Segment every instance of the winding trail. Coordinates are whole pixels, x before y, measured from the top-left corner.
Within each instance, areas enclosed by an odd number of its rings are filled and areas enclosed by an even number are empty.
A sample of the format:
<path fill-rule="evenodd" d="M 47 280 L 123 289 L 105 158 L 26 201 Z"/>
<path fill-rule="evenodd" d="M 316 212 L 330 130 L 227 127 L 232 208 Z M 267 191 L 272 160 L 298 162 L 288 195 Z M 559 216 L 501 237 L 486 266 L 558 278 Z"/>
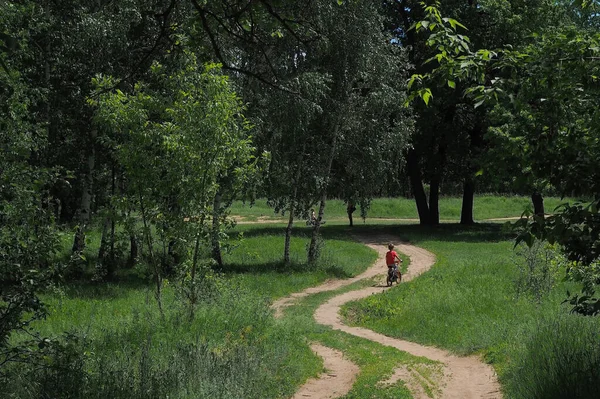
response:
<path fill-rule="evenodd" d="M 386 336 L 364 328 L 346 326 L 339 315 L 340 307 L 347 302 L 358 300 L 384 291 L 389 288 L 384 285 L 379 285 L 349 292 L 333 297 L 316 309 L 314 317 L 317 322 L 335 329 L 410 353 L 415 356 L 425 357 L 443 363 L 442 380 L 437 383 L 439 390 L 434 393 L 434 398 L 447 399 L 500 399 L 502 396 L 495 372 L 492 367 L 484 363 L 477 356 L 460 357 L 438 348 L 425 346 L 407 341 Z M 359 368 L 348 360 L 341 357 L 339 352 L 332 356 L 332 350 L 318 345 L 312 345 L 313 351 L 323 358 L 327 372 L 315 379 L 310 380 L 295 394 L 294 399 L 307 398 L 316 399 L 337 398 L 349 393 Z M 384 265 L 384 259 L 387 248 L 381 243 L 395 242 L 395 238 L 383 236 L 368 237 L 360 235 L 359 240 L 378 252 L 378 259 L 370 268 L 358 276 L 347 280 L 332 280 L 276 301 L 273 305 L 277 317 L 281 317 L 285 308 L 292 305 L 297 299 L 316 293 L 334 290 L 360 280 L 382 275 L 382 281 L 387 271 Z M 395 246 L 397 250 L 410 257 L 411 261 L 409 269 L 403 276 L 403 282 L 409 281 L 426 271 L 435 263 L 435 256 L 426 250 L 409 244 L 404 243 Z M 428 398 L 424 391 L 407 380 L 407 385 L 416 399 Z M 398 370 L 400 377 L 405 380 L 409 378 L 408 373 Z M 338 380 L 344 383 L 338 384 Z"/>

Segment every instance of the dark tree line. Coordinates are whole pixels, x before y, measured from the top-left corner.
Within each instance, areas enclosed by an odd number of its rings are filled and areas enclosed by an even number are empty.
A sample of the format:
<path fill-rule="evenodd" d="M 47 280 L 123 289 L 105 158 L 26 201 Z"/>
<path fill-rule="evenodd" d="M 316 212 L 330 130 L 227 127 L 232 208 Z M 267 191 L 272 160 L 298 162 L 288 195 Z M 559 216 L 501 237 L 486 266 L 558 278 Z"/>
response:
<path fill-rule="evenodd" d="M 370 2 L 347 0 L 276 1 L 272 0 L 157 0 L 59 1 L 4 1 L 0 13 L 0 366 L 23 359 L 26 349 L 9 345 L 12 331 L 28 329 L 29 319 L 45 315 L 36 294 L 54 279 L 77 274 L 94 262 L 94 279 L 113 279 L 119 269 L 142 264 L 153 278 L 158 304 L 164 275 L 180 277 L 192 316 L 202 278 L 222 265 L 221 245 L 227 240 L 228 208 L 234 200 L 266 197 L 274 210 L 288 216 L 283 261 L 288 264 L 294 222 L 314 207 L 318 212 L 308 252 L 310 263 L 318 262 L 320 229 L 328 198 L 340 198 L 365 215 L 374 196 L 410 194 L 415 200 L 421 224 L 439 225 L 439 196 L 459 192 L 463 199 L 461 224 L 473 224 L 474 193 L 488 191 L 532 194 L 536 224 L 544 224 L 543 195 L 549 192 L 597 197 L 597 68 L 598 20 L 595 2 L 452 0 L 436 6 L 443 20 L 414 0 Z M 565 246 L 574 260 L 592 264 L 577 236 L 597 247 L 597 207 L 567 208 L 563 219 L 546 222 L 555 230 L 532 227 L 524 237 L 549 236 Z M 83 258 L 87 234 L 92 228 L 101 232 L 100 247 L 94 260 Z M 413 91 L 406 85 L 411 74 L 429 78 L 418 90 L 423 101 L 404 106 Z M 71 258 L 60 260 L 59 230 L 73 230 Z M 578 236 L 566 227 L 581 222 L 591 228 Z M 467 41 L 456 21 L 469 27 Z"/>

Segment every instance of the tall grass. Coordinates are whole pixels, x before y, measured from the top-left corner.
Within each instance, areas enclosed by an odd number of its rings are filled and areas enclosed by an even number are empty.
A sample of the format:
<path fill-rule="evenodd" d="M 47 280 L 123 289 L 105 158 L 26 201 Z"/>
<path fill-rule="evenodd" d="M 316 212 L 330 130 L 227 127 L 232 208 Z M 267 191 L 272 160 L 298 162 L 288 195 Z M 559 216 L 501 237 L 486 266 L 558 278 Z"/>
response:
<path fill-rule="evenodd" d="M 600 390 L 600 325 L 596 319 L 570 314 L 560 314 L 553 317 L 541 319 L 528 331 L 523 339 L 515 343 L 509 354 L 513 360 L 503 377 L 508 396 L 521 399 L 560 399 L 564 398 L 583 399 L 598 398 Z"/>
<path fill-rule="evenodd" d="M 163 291 L 164 319 L 158 312 L 151 285 L 145 280 L 133 279 L 93 284 L 79 282 L 45 294 L 44 301 L 49 305 L 49 317 L 33 326 L 43 336 L 64 337 L 56 341 L 55 349 L 46 353 L 43 366 L 29 365 L 11 368 L 10 378 L 0 378 L 0 393 L 6 398 L 29 398 L 50 397 L 73 398 L 268 398 L 290 397 L 299 384 L 320 369 L 319 361 L 312 353 L 293 324 L 275 322 L 269 307 L 271 299 L 317 284 L 329 278 L 354 276 L 369 266 L 376 257 L 375 252 L 359 244 L 332 238 L 326 241 L 321 260 L 316 266 L 307 267 L 306 260 L 307 229 L 297 231 L 293 240 L 291 268 L 284 267 L 281 261 L 283 240 L 279 229 L 271 227 L 243 226 L 246 237 L 225 258 L 226 264 L 215 295 L 198 305 L 193 320 L 189 320 L 186 304 L 177 293 L 177 281 L 167 282 Z"/>
<path fill-rule="evenodd" d="M 159 316 L 153 303 L 139 300 L 145 289 L 122 288 L 105 292 L 97 291 L 93 298 L 77 298 L 51 301 L 53 312 L 46 322 L 40 323 L 39 330 L 45 332 L 61 330 L 68 319 L 70 329 L 79 339 L 66 341 L 72 348 L 48 357 L 50 368 L 25 367 L 13 373 L 3 390 L 9 397 L 20 398 L 51 397 L 96 398 L 156 398 L 175 397 L 214 398 L 257 398 L 289 396 L 304 377 L 306 367 L 315 367 L 315 361 L 300 337 L 274 322 L 267 301 L 262 297 L 239 286 L 227 285 L 221 289 L 218 299 L 199 306 L 193 320 L 189 320 L 173 295 L 168 295 L 171 299 L 164 319 Z"/>

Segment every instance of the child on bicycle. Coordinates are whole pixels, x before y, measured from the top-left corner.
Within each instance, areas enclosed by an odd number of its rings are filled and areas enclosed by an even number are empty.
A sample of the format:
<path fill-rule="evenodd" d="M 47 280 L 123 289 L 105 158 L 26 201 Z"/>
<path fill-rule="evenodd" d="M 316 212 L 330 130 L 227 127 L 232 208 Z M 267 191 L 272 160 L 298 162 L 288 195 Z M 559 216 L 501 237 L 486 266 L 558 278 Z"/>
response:
<path fill-rule="evenodd" d="M 402 277 L 399 269 L 398 266 L 402 261 L 394 250 L 394 245 L 391 243 L 389 243 L 388 246 L 389 251 L 386 254 L 386 263 L 388 267 L 388 272 L 392 272 L 391 271 L 390 269 L 395 268 L 398 274 L 398 278 Z"/>

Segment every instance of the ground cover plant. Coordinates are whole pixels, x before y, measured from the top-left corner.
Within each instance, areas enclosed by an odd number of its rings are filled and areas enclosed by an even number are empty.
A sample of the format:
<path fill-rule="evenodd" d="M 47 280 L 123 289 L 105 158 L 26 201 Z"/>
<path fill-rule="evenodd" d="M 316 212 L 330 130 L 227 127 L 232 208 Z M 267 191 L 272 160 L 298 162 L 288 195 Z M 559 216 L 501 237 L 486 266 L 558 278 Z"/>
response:
<path fill-rule="evenodd" d="M 318 306 L 332 297 L 345 292 L 373 285 L 373 280 L 365 280 L 353 284 L 339 290 L 312 295 L 298 302 L 295 306 L 288 308 L 279 323 L 293 326 L 298 333 L 304 336 L 311 342 L 317 342 L 340 351 L 348 358 L 359 366 L 361 371 L 351 390 L 344 398 L 349 399 L 374 397 L 383 399 L 402 398 L 409 398 L 413 397 L 403 381 L 399 381 L 388 385 L 380 383 L 391 376 L 395 368 L 403 366 L 415 367 L 423 376 L 436 369 L 436 363 L 427 359 L 418 357 L 360 338 L 325 327 L 316 323 L 313 317 L 314 312 Z M 430 392 L 438 388 L 435 384 L 424 383 L 424 390 Z"/>
<path fill-rule="evenodd" d="M 240 286 L 229 283 L 219 288 L 218 293 L 197 307 L 193 320 L 189 320 L 187 313 L 176 296 L 174 288 L 165 290 L 164 317 L 160 315 L 147 288 L 118 285 L 103 287 L 82 287 L 68 289 L 63 296 L 46 298 L 51 310 L 48 319 L 37 326 L 39 332 L 47 336 L 69 330 L 77 339 L 68 339 L 69 350 L 48 357 L 49 366 L 40 372 L 36 367 L 25 367 L 13 374 L 3 390 L 9 397 L 24 398 L 46 395 L 78 398 L 89 397 L 106 398 L 204 397 L 209 398 L 251 397 L 256 398 L 289 396 L 304 377 L 305 370 L 314 363 L 311 353 L 293 332 L 274 324 L 267 299 Z M 291 362 L 292 358 L 302 359 L 297 363 Z"/>
<path fill-rule="evenodd" d="M 325 239 L 318 264 L 308 267 L 306 249 L 310 239 L 310 228 L 300 228 L 292 239 L 292 263 L 287 267 L 282 259 L 284 241 L 282 237 L 284 227 L 259 227 L 247 226 L 238 226 L 238 231 L 244 232 L 244 238 L 231 253 L 224 256 L 225 264 L 224 272 L 231 278 L 241 281 L 245 285 L 272 298 L 277 298 L 318 284 L 329 278 L 349 278 L 357 275 L 368 267 L 377 258 L 373 251 L 352 241 L 352 237 L 344 226 L 326 229 L 324 233 Z"/>
<path fill-rule="evenodd" d="M 521 398 L 564 397 L 559 394 L 575 383 L 596 387 L 600 382 L 591 364 L 596 361 L 598 351 L 592 348 L 600 332 L 600 322 L 596 319 L 583 319 L 579 316 L 568 314 L 569 307 L 560 304 L 566 297 L 566 291 L 576 289 L 573 283 L 556 281 L 551 291 L 541 298 L 538 294 L 530 297 L 518 293 L 518 273 L 510 235 L 505 235 L 499 225 L 483 225 L 465 229 L 447 225 L 434 229 L 427 229 L 405 226 L 402 234 L 403 238 L 436 254 L 437 263 L 429 272 L 410 283 L 380 295 L 347 305 L 343 310 L 348 322 L 369 328 L 385 334 L 425 344 L 443 347 L 460 354 L 479 353 L 498 370 L 507 397 Z M 589 398 L 589 392 L 582 388 L 569 397 Z M 567 378 L 560 375 L 568 369 L 571 377 Z M 555 396 L 547 396 L 548 392 L 555 392 Z M 579 327 L 582 333 L 573 334 Z"/>
<path fill-rule="evenodd" d="M 520 217 L 525 210 L 531 209 L 531 198 L 523 196 L 489 195 L 484 194 L 475 196 L 474 205 L 474 220 L 482 220 L 496 218 Z M 414 199 L 400 198 L 377 198 L 372 200 L 367 215 L 368 220 L 378 218 L 405 219 L 417 219 L 418 215 Z M 245 220 L 278 219 L 281 215 L 275 214 L 264 199 L 258 199 L 253 204 L 235 201 L 231 208 L 231 215 L 240 216 Z M 462 202 L 462 198 L 454 197 L 441 197 L 439 203 L 441 220 L 460 220 Z M 325 220 L 333 219 L 338 220 L 347 220 L 346 205 L 342 200 L 329 200 L 325 210 Z M 551 213 L 559 205 L 565 202 L 574 200 L 570 198 L 546 197 L 544 201 L 546 212 Z M 357 210 L 354 215 L 356 222 L 360 223 L 360 210 Z M 303 220 L 298 221 L 302 224 Z"/>
<path fill-rule="evenodd" d="M 491 218 L 519 217 L 533 200 L 535 217 L 521 220 L 520 240 L 531 246 L 534 237 L 554 243 L 573 262 L 571 304 L 580 314 L 599 315 L 600 209 L 599 141 L 600 5 L 599 1 L 499 0 L 398 1 L 266 0 L 46 1 L 4 0 L 0 12 L 0 384 L 10 384 L 14 396 L 51 396 L 63 385 L 67 396 L 121 395 L 116 384 L 130 388 L 133 396 L 253 396 L 262 376 L 240 377 L 241 384 L 211 382 L 211 376 L 231 376 L 228 364 L 249 358 L 248 369 L 262 370 L 260 359 L 238 342 L 218 350 L 197 344 L 182 326 L 204 322 L 207 302 L 225 318 L 231 299 L 240 294 L 254 305 L 244 310 L 261 316 L 266 308 L 263 297 L 276 297 L 327 279 L 354 275 L 368 265 L 369 252 L 351 245 L 345 204 L 371 204 L 369 223 L 414 223 L 434 227 L 447 220 L 469 225 Z M 406 313 L 407 333 L 466 352 L 479 350 L 512 368 L 512 345 L 502 346 L 499 330 L 515 338 L 520 324 L 523 338 L 549 359 L 561 349 L 579 348 L 560 338 L 557 346 L 536 344 L 553 325 L 593 338 L 594 322 L 579 328 L 572 316 L 554 322 L 551 303 L 562 300 L 553 268 L 525 266 L 518 291 L 505 280 L 513 266 L 503 256 L 507 242 L 477 242 L 493 233 L 479 228 L 452 233 L 452 240 L 442 240 L 439 231 L 396 227 L 388 233 L 413 233 L 440 255 L 439 268 L 409 288 L 436 305 L 436 310 L 414 303 L 416 310 L 429 310 L 437 317 L 418 327 Z M 229 254 L 230 204 L 237 200 L 251 201 L 261 196 L 289 216 L 281 262 L 281 228 L 248 234 L 248 242 Z M 133 361 L 112 357 L 103 340 L 143 332 L 153 322 L 152 339 L 122 345 Z M 149 364 L 160 342 L 165 356 L 183 350 L 177 375 L 169 375 L 163 363 Z M 589 202 L 556 209 L 552 199 L 546 197 L 546 218 L 540 200 L 550 194 L 582 197 Z M 187 370 L 203 369 L 212 355 L 217 372 L 208 371 L 200 386 L 189 386 Z M 261 333 L 262 317 L 245 336 L 268 354 L 269 336 Z M 262 208 L 250 208 L 244 220 L 278 219 L 260 200 Z M 115 320 L 139 302 L 140 324 L 118 324 Z M 448 324 L 448 336 L 419 328 L 440 323 Z M 523 194 L 528 197 L 497 199 L 475 193 Z M 473 252 L 453 243 L 457 236 L 472 239 Z M 113 314 L 86 310 L 88 302 L 101 310 L 119 302 Z M 313 205 L 317 215 L 308 228 L 302 219 Z M 181 334 L 183 349 L 173 347 L 166 337 Z M 65 319 L 51 329 L 58 308 L 64 310 Z M 410 196 L 414 200 L 373 199 L 380 196 Z M 286 395 L 293 383 L 283 387 L 268 394 Z M 93 321 L 109 329 L 98 336 Z M 597 378 L 581 372 L 581 382 Z"/>
<path fill-rule="evenodd" d="M 48 305 L 49 317 L 35 325 L 35 331 L 44 336 L 61 338 L 61 350 L 49 354 L 47 360 L 52 365 L 39 374 L 33 366 L 11 371 L 11 380 L 3 380 L 3 391 L 15 398 L 37 397 L 42 392 L 73 397 L 113 397 L 117 398 L 188 397 L 224 398 L 239 397 L 258 398 L 291 396 L 298 385 L 317 370 L 319 362 L 312 354 L 294 325 L 275 323 L 268 305 L 272 299 L 321 282 L 328 278 L 349 277 L 358 274 L 373 262 L 375 255 L 373 251 L 359 244 L 348 241 L 349 236 L 335 230 L 325 242 L 320 262 L 308 269 L 306 262 L 307 233 L 294 238 L 293 254 L 295 261 L 291 269 L 284 269 L 279 248 L 283 243 L 279 229 L 271 227 L 243 226 L 245 236 L 232 253 L 225 256 L 225 267 L 221 276 L 214 276 L 206 295 L 197 307 L 192 320 L 184 309 L 178 280 L 166 281 L 163 296 L 164 317 L 157 309 L 151 287 L 148 282 L 129 273 L 111 282 L 92 284 L 80 281 L 44 294 L 43 299 Z M 90 240 L 88 247 L 92 247 L 96 240 Z M 339 239 L 343 234 L 347 241 Z"/>

